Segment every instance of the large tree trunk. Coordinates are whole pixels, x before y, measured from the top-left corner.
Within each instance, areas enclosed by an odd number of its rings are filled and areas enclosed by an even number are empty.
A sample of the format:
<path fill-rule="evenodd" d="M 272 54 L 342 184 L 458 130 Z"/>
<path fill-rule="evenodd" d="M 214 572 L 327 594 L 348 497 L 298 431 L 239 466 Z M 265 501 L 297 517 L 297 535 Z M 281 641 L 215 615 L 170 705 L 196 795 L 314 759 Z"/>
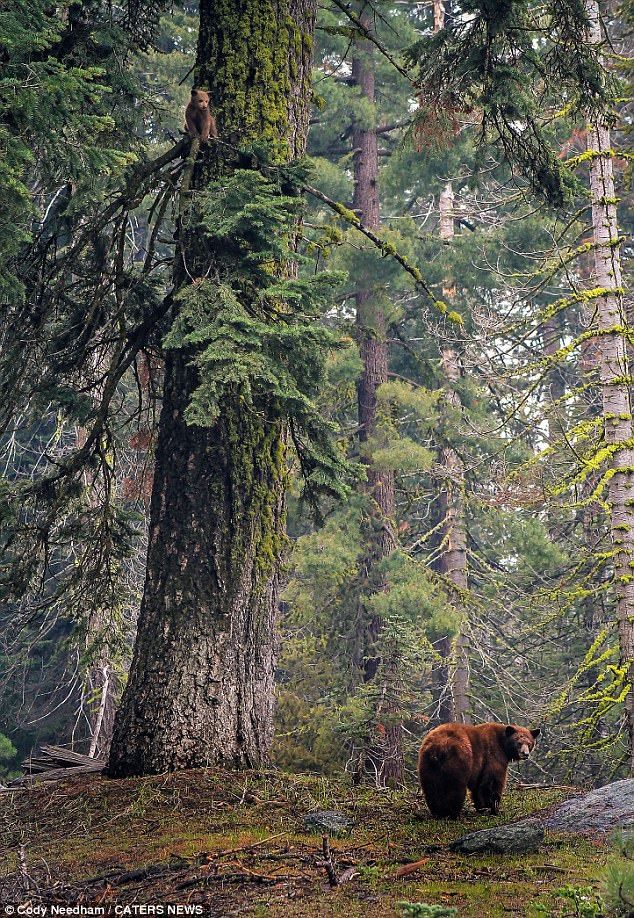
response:
<path fill-rule="evenodd" d="M 141 774 L 221 763 L 252 767 L 266 759 L 272 732 L 279 552 L 284 542 L 285 422 L 240 407 L 238 398 L 224 405 L 220 419 L 210 429 L 187 425 L 184 414 L 199 380 L 188 351 L 168 350 L 165 362 L 165 388 L 159 431 L 151 509 L 147 574 L 130 676 L 117 717 L 109 767 L 111 775 Z M 201 0 L 196 83 L 209 89 L 218 117 L 220 134 L 236 145 L 256 140 L 269 141 L 281 161 L 303 152 L 308 128 L 311 56 L 315 0 Z M 224 169 L 222 153 L 212 150 L 198 160 L 191 187 L 199 187 Z M 186 232 L 183 256 L 190 269 L 205 248 L 195 229 Z"/>
<path fill-rule="evenodd" d="M 356 322 L 363 369 L 358 384 L 358 409 L 361 450 L 374 433 L 377 420 L 377 389 L 388 380 L 388 350 L 385 315 L 372 290 L 365 286 L 361 276 L 356 297 Z M 370 498 L 372 518 L 365 562 L 368 574 L 367 581 L 371 589 L 382 589 L 385 585 L 376 574 L 376 566 L 394 550 L 395 489 L 393 471 L 376 469 L 370 460 L 367 467 L 367 491 Z M 355 122 L 352 135 L 354 172 L 353 208 L 366 226 L 376 232 L 380 225 L 378 147 L 377 130 Z M 390 693 L 391 687 L 385 683 L 378 719 L 386 715 L 387 724 L 382 725 L 378 769 L 382 782 L 402 783 L 403 773 L 402 730 Z M 362 608 L 360 619 L 364 632 L 361 644 L 364 654 L 364 681 L 369 682 L 377 678 L 382 661 L 384 676 L 395 670 L 390 661 L 382 660 L 376 646 L 380 636 L 380 620 L 375 616 L 369 616 Z M 375 105 L 375 89 L 373 44 L 358 37 L 354 44 L 352 75 L 355 84 L 369 104 Z M 372 17 L 362 12 L 360 18 L 367 30 L 372 28 Z"/>
<path fill-rule="evenodd" d="M 627 334 L 631 332 L 624 302 L 610 129 L 607 122 L 597 119 L 588 130 L 588 152 L 592 154 L 590 161 L 590 176 L 596 283 L 606 293 L 596 299 L 597 348 L 604 421 L 604 441 L 611 451 L 608 488 L 608 500 L 614 557 L 613 564 L 621 658 L 630 688 L 625 700 L 626 723 L 629 736 L 628 763 L 630 772 L 634 773 L 634 430 L 632 415 L 632 391 L 628 353 Z M 586 0 L 586 8 L 591 22 L 590 39 L 595 44 L 601 44 L 602 37 L 598 3 L 594 0 Z"/>

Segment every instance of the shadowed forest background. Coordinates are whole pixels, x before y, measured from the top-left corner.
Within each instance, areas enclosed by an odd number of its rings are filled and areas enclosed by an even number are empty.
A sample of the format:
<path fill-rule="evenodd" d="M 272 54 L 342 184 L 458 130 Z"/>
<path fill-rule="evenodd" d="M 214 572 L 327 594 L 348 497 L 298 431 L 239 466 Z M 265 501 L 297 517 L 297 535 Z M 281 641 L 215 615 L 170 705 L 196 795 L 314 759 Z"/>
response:
<path fill-rule="evenodd" d="M 0 515 L 0 781 L 17 776 L 20 761 L 44 741 L 107 759 L 130 666 L 144 588 L 139 640 L 110 764 L 123 775 L 222 762 L 251 766 L 267 759 L 287 772 L 347 773 L 380 786 L 409 783 L 423 732 L 440 722 L 500 720 L 542 727 L 538 756 L 521 772 L 527 782 L 600 784 L 631 774 L 634 752 L 631 670 L 634 641 L 634 442 L 631 411 L 631 154 L 632 4 L 588 2 L 320 3 L 313 34 L 310 4 L 253 4 L 253 22 L 276 11 L 275 28 L 237 32 L 232 47 L 229 4 L 84 3 L 11 3 L 1 15 L 0 170 Z M 210 89 L 221 140 L 200 146 L 183 137 L 183 114 L 192 84 Z M 184 696 L 161 740 L 144 747 L 149 710 L 170 711 L 177 681 Z"/>

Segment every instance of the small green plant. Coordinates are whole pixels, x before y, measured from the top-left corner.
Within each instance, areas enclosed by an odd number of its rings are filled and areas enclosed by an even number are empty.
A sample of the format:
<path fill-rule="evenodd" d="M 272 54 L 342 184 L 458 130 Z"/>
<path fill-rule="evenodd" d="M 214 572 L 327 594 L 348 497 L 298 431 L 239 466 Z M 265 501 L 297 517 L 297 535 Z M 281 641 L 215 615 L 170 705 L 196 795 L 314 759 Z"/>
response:
<path fill-rule="evenodd" d="M 376 884 L 381 878 L 381 869 L 378 867 L 373 865 L 371 866 L 362 866 L 360 869 L 360 873 L 364 880 L 372 884 Z"/>
<path fill-rule="evenodd" d="M 616 850 L 607 863 L 605 873 L 605 893 L 607 910 L 610 915 L 621 916 L 628 916 L 634 914 L 634 834 L 624 834 L 616 837 Z"/>
<path fill-rule="evenodd" d="M 601 897 L 590 887 L 568 885 L 556 890 L 555 894 L 557 898 L 567 900 L 561 907 L 565 910 L 556 912 L 569 918 L 596 918 L 602 914 L 604 906 Z M 543 905 L 536 905 L 535 910 L 544 914 L 549 914 L 548 909 Z"/>
<path fill-rule="evenodd" d="M 7 780 L 18 776 L 20 772 L 16 769 L 17 763 L 17 750 L 11 741 L 4 734 L 0 733 L 0 779 Z"/>
<path fill-rule="evenodd" d="M 411 918 L 448 918 L 457 914 L 457 909 L 436 904 L 418 903 L 414 903 L 403 901 L 398 903 L 399 907 L 405 916 L 411 916 Z"/>

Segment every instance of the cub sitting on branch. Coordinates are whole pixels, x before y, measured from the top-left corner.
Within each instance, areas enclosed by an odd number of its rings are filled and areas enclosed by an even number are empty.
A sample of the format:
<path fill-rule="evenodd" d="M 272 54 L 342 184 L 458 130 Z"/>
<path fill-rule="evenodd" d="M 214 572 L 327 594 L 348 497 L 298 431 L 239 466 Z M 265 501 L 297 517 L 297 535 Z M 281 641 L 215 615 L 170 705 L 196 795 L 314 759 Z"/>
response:
<path fill-rule="evenodd" d="M 418 769 L 421 786 L 429 809 L 433 816 L 441 818 L 457 818 L 462 810 L 468 788 L 476 810 L 490 809 L 492 814 L 497 814 L 506 782 L 509 762 L 528 758 L 541 731 L 512 725 L 485 723 L 475 726 L 447 722 L 431 730 L 422 743 L 419 754 Z"/>
<path fill-rule="evenodd" d="M 218 138 L 218 133 L 216 123 L 210 107 L 209 92 L 194 87 L 191 91 L 191 97 L 185 111 L 185 129 L 191 138 L 199 137 L 203 143 L 211 137 Z"/>

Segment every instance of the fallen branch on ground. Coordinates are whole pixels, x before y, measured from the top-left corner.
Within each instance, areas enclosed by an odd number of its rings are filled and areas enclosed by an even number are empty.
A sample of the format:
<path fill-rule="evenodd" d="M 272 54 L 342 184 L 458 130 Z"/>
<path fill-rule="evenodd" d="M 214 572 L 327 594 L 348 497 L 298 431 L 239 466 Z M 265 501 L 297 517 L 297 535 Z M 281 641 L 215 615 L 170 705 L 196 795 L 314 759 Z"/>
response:
<path fill-rule="evenodd" d="M 396 870 L 394 875 L 397 877 L 405 877 L 415 872 L 430 861 L 428 857 L 418 861 L 401 866 Z"/>

